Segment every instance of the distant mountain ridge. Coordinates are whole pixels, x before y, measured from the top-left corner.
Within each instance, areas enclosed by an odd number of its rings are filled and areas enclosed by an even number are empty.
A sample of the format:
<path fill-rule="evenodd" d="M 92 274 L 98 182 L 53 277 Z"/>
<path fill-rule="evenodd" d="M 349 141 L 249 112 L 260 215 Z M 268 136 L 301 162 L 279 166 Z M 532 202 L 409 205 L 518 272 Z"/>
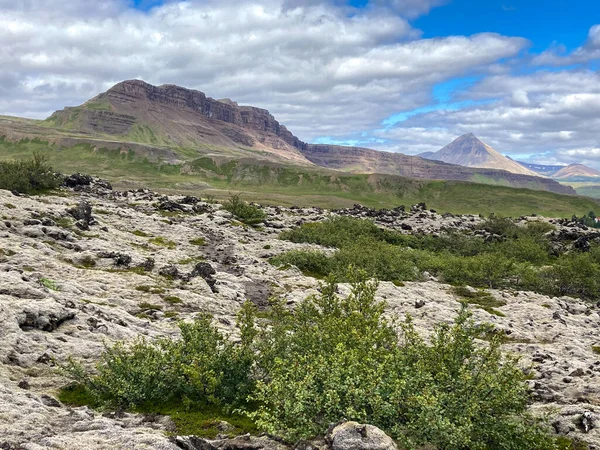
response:
<path fill-rule="evenodd" d="M 579 177 L 600 177 L 600 171 L 589 167 L 582 164 L 572 164 L 562 168 L 553 174 L 551 178 L 561 179 L 565 179 Z"/>
<path fill-rule="evenodd" d="M 554 179 L 563 179 L 567 180 L 573 178 L 593 178 L 600 177 L 600 171 L 587 166 L 583 164 L 576 163 L 568 165 L 546 165 L 522 162 L 514 160 L 514 161 L 531 170 L 539 174 L 550 177 Z"/>
<path fill-rule="evenodd" d="M 241 106 L 231 99 L 215 100 L 198 91 L 172 85 L 154 86 L 140 80 L 129 80 L 120 83 L 79 106 L 65 108 L 54 113 L 43 122 L 29 121 L 0 122 L 0 134 L 12 139 L 31 137 L 46 139 L 59 145 L 71 146 L 81 142 L 111 149 L 129 149 L 145 157 L 156 158 L 175 163 L 208 156 L 218 164 L 223 161 L 236 160 L 259 164 L 275 163 L 282 165 L 300 166 L 309 170 L 316 170 L 319 166 L 347 172 L 369 174 L 385 174 L 424 179 L 465 181 L 548 191 L 564 194 L 576 194 L 572 188 L 528 172 L 522 167 L 520 173 L 512 173 L 499 168 L 473 168 L 396 153 L 384 152 L 362 148 L 308 144 L 296 137 L 266 110 L 250 106 Z"/>
<path fill-rule="evenodd" d="M 472 132 L 459 137 L 438 151 L 433 153 L 429 152 L 419 155 L 425 158 L 468 167 L 485 168 L 504 170 L 518 174 L 534 176 L 540 175 L 507 157 L 502 155 L 490 146 L 479 139 Z"/>

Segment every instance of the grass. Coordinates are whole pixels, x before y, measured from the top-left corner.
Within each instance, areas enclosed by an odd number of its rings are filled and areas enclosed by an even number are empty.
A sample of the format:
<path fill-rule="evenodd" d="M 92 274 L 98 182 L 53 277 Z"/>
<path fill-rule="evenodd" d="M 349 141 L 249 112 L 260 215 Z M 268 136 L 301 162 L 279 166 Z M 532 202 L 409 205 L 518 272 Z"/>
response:
<path fill-rule="evenodd" d="M 327 208 L 351 207 L 355 203 L 378 208 L 391 208 L 401 204 L 408 205 L 424 201 L 430 207 L 442 212 L 477 214 L 494 212 L 506 216 L 516 216 L 533 213 L 554 217 L 570 217 L 581 212 L 600 209 L 600 203 L 589 198 L 561 195 L 543 191 L 536 191 L 457 181 L 439 181 L 417 180 L 389 175 L 362 175 L 341 173 L 326 170 L 248 163 L 220 162 L 204 156 L 201 161 L 182 164 L 166 164 L 156 157 L 139 156 L 125 148 L 109 149 L 89 144 L 80 144 L 59 150 L 41 140 L 23 140 L 14 142 L 0 138 L 0 160 L 30 157 L 33 150 L 44 150 L 52 166 L 63 173 L 84 172 L 108 179 L 117 188 L 131 189 L 133 183 L 140 187 L 148 187 L 166 194 L 185 194 L 226 199 L 233 193 L 243 192 L 245 200 L 278 205 L 317 206 Z M 185 171 L 196 166 L 196 171 Z M 207 183 L 213 188 L 207 191 Z"/>
<path fill-rule="evenodd" d="M 8 209 L 16 209 L 16 206 L 10 203 L 5 203 L 4 206 Z"/>
<path fill-rule="evenodd" d="M 600 346 L 592 346 L 592 351 L 597 354 L 600 355 Z"/>
<path fill-rule="evenodd" d="M 188 242 L 192 245 L 198 246 L 202 246 L 206 245 L 206 241 L 205 238 L 201 237 L 196 238 L 192 239 Z"/>
<path fill-rule="evenodd" d="M 130 232 L 132 233 L 132 234 L 139 237 L 150 237 L 151 235 L 140 230 L 135 230 Z"/>
<path fill-rule="evenodd" d="M 234 414 L 229 414 L 216 406 L 208 406 L 192 405 L 188 408 L 182 408 L 181 403 L 159 407 L 154 407 L 148 404 L 138 408 L 133 412 L 149 414 L 156 414 L 169 416 L 175 424 L 176 429 L 172 434 L 177 435 L 194 435 L 202 438 L 213 439 L 219 434 L 225 433 L 233 436 L 242 435 L 247 433 L 258 434 L 258 429 L 254 422 L 245 416 Z M 58 398 L 65 405 L 77 407 L 86 405 L 95 408 L 100 407 L 95 399 L 82 385 L 72 384 L 63 388 L 59 391 Z M 231 427 L 226 430 L 220 428 L 221 422 L 227 422 Z"/>
<path fill-rule="evenodd" d="M 165 289 L 157 286 L 141 285 L 135 286 L 135 290 L 146 293 L 153 294 L 163 294 L 165 291 Z"/>
<path fill-rule="evenodd" d="M 175 296 L 165 296 L 164 298 L 163 296 L 163 301 L 171 305 L 184 303 L 183 302 L 179 297 Z"/>
<path fill-rule="evenodd" d="M 55 281 L 51 280 L 47 278 L 41 278 L 40 280 L 40 284 L 50 290 L 56 291 L 60 290 L 59 289 Z"/>
<path fill-rule="evenodd" d="M 143 310 L 162 310 L 163 308 L 161 305 L 153 304 L 147 302 L 143 302 L 138 304 L 138 307 Z"/>

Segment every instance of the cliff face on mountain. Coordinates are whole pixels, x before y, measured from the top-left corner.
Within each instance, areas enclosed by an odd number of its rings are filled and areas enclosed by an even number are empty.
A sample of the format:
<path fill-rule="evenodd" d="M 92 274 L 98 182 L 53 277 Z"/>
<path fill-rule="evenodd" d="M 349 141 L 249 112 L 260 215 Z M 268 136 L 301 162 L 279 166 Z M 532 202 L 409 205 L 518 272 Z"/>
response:
<path fill-rule="evenodd" d="M 310 165 L 298 150 L 303 143 L 277 121 L 267 110 L 248 106 L 240 106 L 229 100 L 220 101 L 208 97 L 202 92 L 173 85 L 154 86 L 140 80 L 129 80 L 118 84 L 80 106 L 56 111 L 45 122 L 59 127 L 80 132 L 117 136 L 127 140 L 151 144 L 191 148 L 202 147 L 207 148 L 234 149 L 239 148 L 254 149 L 272 154 L 275 158 Z"/>

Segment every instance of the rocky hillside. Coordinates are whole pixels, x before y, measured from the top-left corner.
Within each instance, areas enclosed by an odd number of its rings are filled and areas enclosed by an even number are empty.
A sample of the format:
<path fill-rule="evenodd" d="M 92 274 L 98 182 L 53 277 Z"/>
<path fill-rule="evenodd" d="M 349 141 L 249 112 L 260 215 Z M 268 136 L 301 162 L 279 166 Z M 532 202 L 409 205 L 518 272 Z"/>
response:
<path fill-rule="evenodd" d="M 470 133 L 461 136 L 437 152 L 427 154 L 425 158 L 468 167 L 476 167 L 496 169 L 524 175 L 536 176 L 540 175 L 535 172 L 524 167 L 520 164 L 502 155 L 494 149 L 479 139 L 474 134 Z"/>
<path fill-rule="evenodd" d="M 326 145 L 307 145 L 302 151 L 306 158 L 317 165 L 330 168 L 357 173 L 378 173 L 396 175 L 412 178 L 448 180 L 459 180 L 539 190 L 547 190 L 553 192 L 565 194 L 575 194 L 575 190 L 569 186 L 561 185 L 553 180 L 534 175 L 502 170 L 495 168 L 475 168 L 396 153 L 386 152 L 363 148 Z"/>
<path fill-rule="evenodd" d="M 246 298 L 264 310 L 269 296 L 281 297 L 290 308 L 309 294 L 317 292 L 319 283 L 291 266 L 281 271 L 268 263 L 268 259 L 290 249 L 320 248 L 315 245 L 293 243 L 277 239 L 280 232 L 307 222 L 320 221 L 332 213 L 371 218 L 381 225 L 408 233 L 438 234 L 442 230 L 472 231 L 481 220 L 478 216 L 441 215 L 420 205 L 412 208 L 378 211 L 360 207 L 334 212 L 313 208 L 263 207 L 266 218 L 261 228 L 244 227 L 218 205 L 192 197 L 165 197 L 147 190 L 116 192 L 107 183 L 79 176 L 66 180 L 71 187 L 59 196 L 18 196 L 0 189 L 0 275 L 0 449 L 80 448 L 84 449 L 147 448 L 167 450 L 186 449 L 282 449 L 286 446 L 265 436 L 227 439 L 226 423 L 221 438 L 210 442 L 191 437 L 173 436 L 174 424 L 167 416 L 95 411 L 85 407 L 69 407 L 57 400 L 57 392 L 67 381 L 56 369 L 56 362 L 64 362 L 69 355 L 90 364 L 96 361 L 105 344 L 142 337 L 177 336 L 176 320 L 193 318 L 198 312 L 209 312 L 222 330 L 232 330 L 236 312 Z M 504 302 L 496 315 L 474 307 L 475 320 L 489 322 L 508 337 L 504 349 L 522 355 L 522 366 L 531 370 L 532 412 L 549 415 L 554 432 L 589 443 L 589 449 L 600 449 L 600 362 L 594 351 L 600 344 L 600 322 L 598 306 L 568 297 L 551 298 L 530 292 L 490 290 L 491 296 Z M 388 314 L 414 316 L 417 329 L 426 335 L 436 323 L 447 322 L 455 315 L 461 301 L 450 287 L 429 276 L 424 282 L 407 282 L 404 286 L 382 281 L 376 295 L 388 303 Z M 598 237 L 568 222 L 556 222 L 558 240 L 567 235 Z M 343 450 L 360 447 L 342 446 L 332 435 L 328 441 L 315 442 L 313 448 Z M 395 446 L 369 427 L 368 436 L 381 436 L 378 447 L 392 450 Z M 356 427 L 352 423 L 333 430 L 333 434 Z M 543 220 L 538 217 L 522 217 L 520 223 Z"/>

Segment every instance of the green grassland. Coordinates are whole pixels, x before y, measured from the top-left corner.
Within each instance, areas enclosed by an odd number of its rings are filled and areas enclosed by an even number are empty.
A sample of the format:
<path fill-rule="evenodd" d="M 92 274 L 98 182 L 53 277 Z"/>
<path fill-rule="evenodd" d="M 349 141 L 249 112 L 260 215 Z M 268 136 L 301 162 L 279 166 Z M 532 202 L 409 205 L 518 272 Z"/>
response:
<path fill-rule="evenodd" d="M 25 139 L 15 142 L 0 137 L 0 160 L 30 157 L 35 150 L 45 152 L 54 168 L 64 173 L 82 172 L 107 179 L 117 188 L 148 187 L 168 194 L 179 193 L 203 196 L 210 195 L 218 199 L 227 198 L 232 193 L 241 193 L 244 199 L 270 204 L 309 206 L 332 208 L 347 207 L 357 203 L 378 208 L 386 208 L 423 202 L 441 212 L 484 214 L 494 213 L 509 216 L 515 216 L 533 213 L 546 216 L 567 217 L 593 210 L 600 210 L 600 203 L 590 198 L 556 194 L 548 192 L 456 181 L 440 181 L 418 180 L 389 175 L 374 175 L 352 174 L 322 169 L 280 165 L 247 158 L 235 160 L 204 156 L 186 149 L 178 151 L 184 163 L 171 164 L 137 155 L 125 146 L 121 149 L 100 149 L 90 144 L 80 144 L 67 148 L 61 148 L 38 139 Z"/>

